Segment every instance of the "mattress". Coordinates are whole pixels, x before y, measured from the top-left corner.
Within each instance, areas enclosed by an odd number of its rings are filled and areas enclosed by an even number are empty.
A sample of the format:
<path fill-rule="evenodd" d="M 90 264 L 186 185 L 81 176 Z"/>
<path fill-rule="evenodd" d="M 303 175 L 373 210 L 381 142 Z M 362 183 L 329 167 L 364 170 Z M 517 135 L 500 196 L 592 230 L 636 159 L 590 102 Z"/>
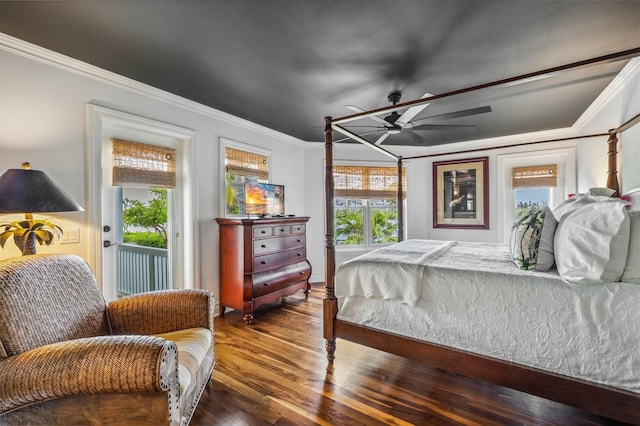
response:
<path fill-rule="evenodd" d="M 420 240 L 409 240 L 371 252 L 340 265 L 336 271 L 335 292 L 338 299 L 338 319 L 557 373 L 640 393 L 640 285 L 620 282 L 581 286 L 571 285 L 555 272 L 522 271 L 511 260 L 508 245 Z"/>

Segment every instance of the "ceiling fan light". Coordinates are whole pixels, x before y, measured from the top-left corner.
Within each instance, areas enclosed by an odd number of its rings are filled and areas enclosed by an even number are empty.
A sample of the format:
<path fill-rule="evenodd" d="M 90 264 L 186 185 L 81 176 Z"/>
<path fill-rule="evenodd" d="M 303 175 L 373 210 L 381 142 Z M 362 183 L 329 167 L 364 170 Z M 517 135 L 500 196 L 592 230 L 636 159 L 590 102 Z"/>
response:
<path fill-rule="evenodd" d="M 395 128 L 390 128 L 386 131 L 391 135 L 395 135 L 400 133 L 401 132 L 401 128 L 397 127 L 393 127 Z"/>

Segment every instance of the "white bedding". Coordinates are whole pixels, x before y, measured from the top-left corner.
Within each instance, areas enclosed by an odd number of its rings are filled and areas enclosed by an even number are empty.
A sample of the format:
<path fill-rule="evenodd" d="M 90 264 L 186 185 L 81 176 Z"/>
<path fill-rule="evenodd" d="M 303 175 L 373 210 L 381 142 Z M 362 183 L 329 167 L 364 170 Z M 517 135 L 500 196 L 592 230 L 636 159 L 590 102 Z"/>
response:
<path fill-rule="evenodd" d="M 364 255 L 340 265 L 336 273 L 335 290 L 338 301 L 338 319 L 543 369 L 557 373 L 630 390 L 640 393 L 640 285 L 620 282 L 583 286 L 570 285 L 554 271 L 547 272 L 525 271 L 518 269 L 511 259 L 507 245 L 416 240 L 409 240 Z"/>

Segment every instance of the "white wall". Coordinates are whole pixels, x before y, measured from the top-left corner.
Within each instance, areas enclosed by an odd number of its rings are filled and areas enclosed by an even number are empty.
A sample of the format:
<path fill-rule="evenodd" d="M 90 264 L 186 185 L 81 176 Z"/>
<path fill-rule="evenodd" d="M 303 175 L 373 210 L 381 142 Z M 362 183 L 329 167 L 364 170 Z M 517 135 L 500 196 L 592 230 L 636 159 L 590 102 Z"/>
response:
<path fill-rule="evenodd" d="M 305 215 L 304 178 L 304 147 L 301 141 L 226 114 L 134 82 L 0 34 L 0 174 L 10 168 L 19 168 L 22 161 L 29 161 L 34 169 L 43 170 L 78 202 L 86 208 L 88 204 L 88 175 L 93 164 L 87 160 L 85 106 L 90 103 L 194 130 L 197 134 L 195 148 L 198 208 L 197 212 L 200 237 L 199 262 L 200 287 L 210 290 L 218 296 L 218 227 L 214 219 L 222 213 L 219 205 L 221 185 L 219 175 L 219 141 L 222 137 L 268 149 L 274 153 L 272 182 L 286 185 L 287 193 L 287 213 Z M 60 252 L 77 254 L 89 260 L 89 215 L 87 211 L 50 215 L 64 228 L 80 228 L 80 242 L 76 244 L 55 244 L 49 247 L 38 246 L 39 253 Z M 20 255 L 11 240 L 0 253 L 1 259 Z M 0 221 L 15 218 L 3 214 Z M 20 53 L 12 53 L 15 47 Z M 54 65 L 49 58 L 59 63 Z"/>

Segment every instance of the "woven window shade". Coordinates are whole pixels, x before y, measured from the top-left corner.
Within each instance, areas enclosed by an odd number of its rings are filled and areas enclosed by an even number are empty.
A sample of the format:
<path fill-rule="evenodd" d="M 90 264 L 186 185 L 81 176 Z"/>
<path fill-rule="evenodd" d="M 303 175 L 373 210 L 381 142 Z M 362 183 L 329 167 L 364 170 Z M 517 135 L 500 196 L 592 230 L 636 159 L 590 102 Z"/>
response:
<path fill-rule="evenodd" d="M 265 155 L 255 153 L 227 147 L 225 147 L 225 160 L 226 172 L 235 175 L 249 177 L 253 177 L 265 181 L 269 179 L 269 170 L 268 157 Z"/>
<path fill-rule="evenodd" d="M 341 166 L 334 166 L 333 170 L 334 174 L 335 196 L 345 198 L 388 199 L 397 197 L 398 183 L 398 169 L 394 167 Z M 402 176 L 403 198 L 406 198 L 406 169 L 403 167 Z"/>
<path fill-rule="evenodd" d="M 175 155 L 175 149 L 117 139 L 112 139 L 113 149 L 113 174 L 112 181 L 113 186 L 145 187 L 158 188 L 174 188 L 176 184 Z"/>
<path fill-rule="evenodd" d="M 541 166 L 519 167 L 513 168 L 512 175 L 512 188 L 550 187 L 557 187 L 557 165 L 543 165 Z"/>

